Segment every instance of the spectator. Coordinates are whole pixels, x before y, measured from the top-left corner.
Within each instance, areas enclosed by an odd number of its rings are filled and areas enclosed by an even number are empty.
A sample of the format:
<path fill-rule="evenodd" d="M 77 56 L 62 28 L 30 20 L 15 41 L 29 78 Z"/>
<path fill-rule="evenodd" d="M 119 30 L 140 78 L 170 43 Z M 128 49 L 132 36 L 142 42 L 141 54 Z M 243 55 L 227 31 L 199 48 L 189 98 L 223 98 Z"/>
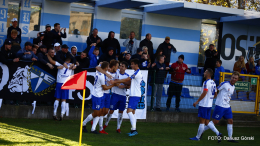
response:
<path fill-rule="evenodd" d="M 141 69 L 146 70 L 150 68 L 151 63 L 149 59 L 148 58 L 148 54 L 144 53 L 143 52 L 141 59 L 142 57 L 141 62 L 140 70 Z"/>
<path fill-rule="evenodd" d="M 216 62 L 218 53 L 215 49 L 214 51 L 214 46 L 215 45 L 211 44 L 209 45 L 209 49 L 205 51 L 205 58 L 206 58 L 204 66 L 204 71 L 205 71 L 209 68 L 213 70 L 213 74 L 212 78 L 214 77 Z"/>
<path fill-rule="evenodd" d="M 76 57 L 77 55 L 77 47 L 76 46 L 72 46 L 71 49 L 71 53 L 73 57 Z"/>
<path fill-rule="evenodd" d="M 138 48 L 136 54 L 132 56 L 131 60 L 132 59 L 136 59 L 135 58 L 139 60 L 143 59 L 142 58 L 142 54 L 143 54 L 142 48 Z"/>
<path fill-rule="evenodd" d="M 43 44 L 48 48 L 53 47 L 54 40 L 55 40 L 57 36 L 56 37 L 56 33 L 55 35 L 51 30 L 51 27 L 48 23 L 45 28 L 47 29 L 43 32 L 44 34 Z M 40 32 L 38 35 L 40 36 Z"/>
<path fill-rule="evenodd" d="M 257 65 L 255 67 L 255 73 L 256 75 L 260 75 L 260 59 L 258 60 L 257 61 Z"/>
<path fill-rule="evenodd" d="M 218 86 L 220 81 L 219 80 L 220 76 L 220 72 L 225 72 L 225 71 L 224 67 L 220 66 L 222 65 L 222 61 L 221 60 L 217 60 L 216 63 L 216 68 L 217 66 L 214 76 L 214 80 L 217 86 Z"/>
<path fill-rule="evenodd" d="M 98 33 L 98 29 L 94 28 L 91 35 L 88 37 L 86 42 L 87 44 L 87 48 L 85 50 L 89 55 L 89 51 L 91 47 L 95 44 L 96 47 L 98 48 L 102 46 L 102 39 L 97 35 Z M 92 52 L 91 53 L 92 55 Z"/>
<path fill-rule="evenodd" d="M 50 64 L 48 58 L 46 54 L 47 52 L 47 47 L 44 45 L 43 45 L 39 47 L 39 51 L 37 55 L 38 57 L 38 61 L 44 65 L 46 65 L 51 69 L 55 68 L 53 67 L 54 66 Z"/>
<path fill-rule="evenodd" d="M 130 58 L 131 60 L 131 54 L 126 51 L 125 51 L 121 53 L 120 54 L 118 58 L 120 62 L 124 62 L 123 61 L 127 62 L 128 66 L 127 65 L 127 69 L 131 69 L 130 64 L 131 66 Z"/>
<path fill-rule="evenodd" d="M 60 51 L 60 44 L 59 43 L 55 43 L 54 46 L 55 52 L 55 56 L 57 52 Z"/>
<path fill-rule="evenodd" d="M 124 41 L 126 42 L 123 42 L 123 45 L 127 48 L 124 50 L 128 52 L 132 55 L 135 55 L 137 52 L 138 47 L 139 49 L 139 41 L 135 39 L 135 32 L 132 31 L 130 34 L 129 38 Z"/>
<path fill-rule="evenodd" d="M 175 47 L 171 44 L 170 43 L 170 37 L 167 36 L 165 39 L 165 41 L 159 45 L 160 46 L 156 49 L 159 50 L 157 49 L 162 49 L 163 53 L 163 55 L 165 58 L 165 65 L 168 66 L 169 66 L 171 56 L 171 52 L 176 53 L 177 51 Z"/>
<path fill-rule="evenodd" d="M 21 43 L 17 36 L 18 36 L 18 31 L 15 29 L 14 28 L 11 32 L 11 38 L 8 39 L 12 42 L 12 51 L 17 52 L 21 49 L 20 43 Z"/>
<path fill-rule="evenodd" d="M 18 51 L 17 53 L 17 57 L 21 59 L 21 60 L 30 61 L 37 61 L 38 58 L 37 57 L 32 51 L 32 46 L 34 45 L 29 42 L 26 42 L 24 48 Z"/>
<path fill-rule="evenodd" d="M 254 58 L 251 56 L 246 64 L 247 73 L 250 74 L 255 74 L 255 65 Z"/>
<path fill-rule="evenodd" d="M 37 54 L 37 47 L 34 45 L 33 44 L 32 50 L 35 55 Z"/>
<path fill-rule="evenodd" d="M 244 57 L 242 56 L 240 56 L 237 62 L 234 64 L 233 71 L 237 71 L 242 74 L 245 74 L 246 72 L 246 66 L 244 61 Z"/>
<path fill-rule="evenodd" d="M 65 62 L 66 58 L 69 58 L 67 57 L 71 58 L 71 62 L 72 64 L 70 65 L 70 69 L 73 68 L 76 63 L 76 60 L 75 59 L 68 50 L 69 47 L 65 44 L 64 43 L 61 47 L 61 51 L 58 51 L 56 54 L 56 60 L 61 64 L 67 69 L 68 69 L 68 67 L 66 63 Z"/>
<path fill-rule="evenodd" d="M 44 44 L 43 43 L 44 35 L 45 35 L 42 31 L 40 34 L 39 32 L 39 37 L 33 39 L 33 44 L 38 46 L 38 47 Z"/>
<path fill-rule="evenodd" d="M 143 54 L 147 54 L 147 59 L 148 57 L 149 62 L 151 62 L 151 60 L 150 56 L 148 52 L 148 48 L 145 46 L 142 47 L 143 53 Z"/>
<path fill-rule="evenodd" d="M 8 64 L 14 62 L 18 62 L 19 60 L 19 58 L 16 58 L 16 53 L 11 49 L 12 47 L 12 41 L 11 43 L 10 39 L 6 39 L 4 43 L 4 48 L 1 49 L 0 56 L 0 62 L 2 62 L 4 64 Z"/>
<path fill-rule="evenodd" d="M 109 47 L 108 49 L 107 47 L 108 53 L 103 53 L 100 58 L 98 63 L 101 62 L 105 61 L 110 62 L 112 60 L 116 60 L 116 56 L 114 54 L 114 48 L 113 47 Z"/>
<path fill-rule="evenodd" d="M 95 68 L 98 64 L 99 58 L 98 54 L 99 56 L 99 49 L 97 46 L 96 48 L 94 44 L 89 51 L 88 54 L 90 62 L 89 68 Z"/>
<path fill-rule="evenodd" d="M 151 40 L 152 37 L 150 33 L 148 33 L 147 35 L 146 33 L 146 38 L 140 42 L 140 43 L 139 47 L 142 48 L 145 46 L 146 46 L 148 50 L 147 50 L 149 54 L 148 53 L 148 58 L 151 59 L 151 62 L 154 62 L 154 56 L 153 52 L 154 54 L 153 44 Z M 146 53 L 145 51 L 144 53 Z"/>
<path fill-rule="evenodd" d="M 156 111 L 161 111 L 160 106 L 161 108 L 161 98 L 163 90 L 164 78 L 164 76 L 170 68 L 165 66 L 164 61 L 164 56 L 159 56 L 157 60 L 159 60 L 152 64 L 152 69 L 156 70 L 155 80 L 155 84 L 153 92 L 154 98 L 156 97 Z"/>
<path fill-rule="evenodd" d="M 82 51 L 80 56 L 76 56 L 75 59 L 76 57 L 76 61 L 77 69 L 89 68 L 89 63 L 90 65 L 89 60 L 87 56 L 87 53 L 83 51 L 83 53 Z"/>
<path fill-rule="evenodd" d="M 175 104 L 176 102 L 176 106 L 175 111 L 180 112 L 181 112 L 179 108 L 180 98 L 180 97 L 182 90 L 183 83 L 182 83 L 184 79 L 185 72 L 190 73 L 190 71 L 185 63 L 183 63 L 184 59 L 184 55 L 180 55 L 177 62 L 172 64 L 171 67 L 173 71 L 171 73 L 171 81 L 169 85 L 168 93 L 168 97 L 166 105 L 167 107 L 166 111 L 170 111 L 169 110 L 171 104 L 171 100 L 174 95 L 175 95 L 176 99 Z"/>
<path fill-rule="evenodd" d="M 105 53 L 106 53 L 110 50 L 108 50 L 111 46 L 114 50 L 114 56 L 115 54 L 117 58 L 120 54 L 121 50 L 121 49 L 119 41 L 115 38 L 114 39 L 115 33 L 112 31 L 110 31 L 107 39 L 104 40 L 102 46 L 102 52 Z"/>
<path fill-rule="evenodd" d="M 157 60 L 159 57 L 160 56 L 163 54 L 163 50 L 161 49 L 157 49 L 155 55 L 154 54 L 155 59 L 155 63 L 157 61 L 158 63 L 158 60 Z"/>
<path fill-rule="evenodd" d="M 55 23 L 54 25 L 54 29 L 52 31 L 53 35 L 54 33 L 56 37 L 54 39 L 54 43 L 53 41 L 54 44 L 58 42 L 61 46 L 63 43 L 61 38 L 66 38 L 67 37 L 66 34 L 66 28 L 60 28 L 60 24 L 59 23 Z M 62 29 L 64 32 L 65 33 L 62 33 Z"/>
<path fill-rule="evenodd" d="M 11 32 L 13 29 L 17 30 L 18 34 L 17 32 L 17 39 L 18 37 L 20 44 L 21 42 L 21 30 L 18 26 L 18 23 L 17 18 L 14 18 L 10 21 L 12 21 L 12 27 L 11 25 L 8 29 L 7 36 L 7 38 L 11 38 Z"/>

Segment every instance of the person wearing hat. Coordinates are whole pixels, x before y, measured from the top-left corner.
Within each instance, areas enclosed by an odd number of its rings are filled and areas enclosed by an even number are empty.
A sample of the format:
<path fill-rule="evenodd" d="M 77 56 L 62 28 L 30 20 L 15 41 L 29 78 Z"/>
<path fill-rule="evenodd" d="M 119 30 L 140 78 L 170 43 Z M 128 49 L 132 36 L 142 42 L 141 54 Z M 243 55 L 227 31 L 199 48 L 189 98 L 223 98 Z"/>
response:
<path fill-rule="evenodd" d="M 38 47 L 42 45 L 43 45 L 44 34 L 45 36 L 44 32 L 39 33 L 39 36 L 38 37 L 33 39 L 33 44 L 38 46 Z"/>
<path fill-rule="evenodd" d="M 17 30 L 17 39 L 18 37 L 20 44 L 21 42 L 21 30 L 18 26 L 18 22 L 17 18 L 14 18 L 10 21 L 12 22 L 12 26 L 8 27 L 7 36 L 7 38 L 11 38 L 11 33 L 13 29 Z"/>
<path fill-rule="evenodd" d="M 30 61 L 37 61 L 38 58 L 37 57 L 33 52 L 32 49 L 33 44 L 30 42 L 26 42 L 24 48 L 18 51 L 17 53 L 17 57 L 21 59 L 21 60 Z"/>
<path fill-rule="evenodd" d="M 135 58 L 139 60 L 140 62 L 142 60 L 142 56 L 143 52 L 142 48 L 138 48 L 137 51 L 137 53 L 133 55 L 131 59 L 135 59 Z"/>
<path fill-rule="evenodd" d="M 67 37 L 66 32 L 66 28 L 60 28 L 60 24 L 59 23 L 55 23 L 54 25 L 54 29 L 52 29 L 52 31 L 56 36 L 55 40 L 54 38 L 54 43 L 58 43 L 57 42 L 61 44 L 62 45 L 63 44 L 62 39 L 62 38 L 66 38 Z M 62 29 L 64 31 L 62 34 Z"/>
<path fill-rule="evenodd" d="M 72 46 L 71 49 L 71 53 L 73 57 L 76 57 L 77 55 L 77 47 L 76 46 Z"/>
<path fill-rule="evenodd" d="M 44 45 L 43 45 L 39 47 L 37 55 L 38 59 L 38 61 L 44 65 L 46 65 L 51 69 L 55 68 L 53 66 L 53 65 L 50 64 L 48 58 L 46 54 L 47 52 L 47 47 Z"/>
<path fill-rule="evenodd" d="M 180 55 L 178 58 L 178 61 L 172 64 L 171 66 L 172 72 L 170 72 L 171 74 L 171 82 L 169 84 L 168 97 L 166 105 L 167 109 L 166 109 L 168 112 L 171 104 L 171 100 L 174 95 L 175 95 L 176 100 L 175 101 L 176 105 L 175 107 L 175 111 L 180 112 L 181 112 L 179 108 L 180 98 L 182 90 L 183 82 L 185 73 L 190 73 L 190 69 L 188 67 L 184 62 L 183 64 L 184 59 L 184 55 Z"/>
<path fill-rule="evenodd" d="M 130 67 L 131 63 L 130 61 L 131 57 L 131 54 L 129 52 L 125 51 L 121 53 L 120 54 L 118 58 L 119 61 L 122 62 L 124 61 L 127 62 L 128 66 L 127 65 L 127 69 L 131 69 L 131 65 Z"/>
<path fill-rule="evenodd" d="M 162 54 L 165 58 L 165 62 L 166 66 L 169 66 L 171 56 L 171 52 L 176 53 L 177 51 L 175 47 L 171 44 L 170 43 L 170 37 L 166 36 L 168 37 L 165 37 L 165 41 L 158 46 L 157 50 L 160 49 L 164 50 L 163 51 L 163 54 Z"/>
<path fill-rule="evenodd" d="M 71 58 L 71 62 L 72 64 L 70 65 L 70 69 L 74 67 L 76 63 L 76 60 L 75 59 L 68 50 L 69 47 L 65 44 L 64 44 L 61 46 L 61 50 L 56 53 L 56 60 L 61 64 L 67 69 L 68 69 L 68 67 L 66 63 L 65 62 L 65 61 L 68 57 Z"/>
<path fill-rule="evenodd" d="M 54 49 L 55 53 L 55 56 L 57 52 L 60 51 L 60 44 L 59 43 L 55 43 L 54 46 L 55 51 Z"/>
<path fill-rule="evenodd" d="M 116 60 L 116 56 L 114 54 L 114 48 L 113 47 L 109 47 L 108 49 L 107 47 L 108 53 L 103 53 L 100 58 L 98 63 L 101 62 L 105 61 L 109 62 L 114 59 L 115 60 Z"/>
<path fill-rule="evenodd" d="M 108 35 L 108 38 L 104 40 L 101 48 L 103 53 L 108 53 L 109 50 L 108 50 L 111 46 L 114 50 L 114 55 L 116 55 L 118 57 L 120 55 L 121 49 L 119 41 L 115 38 L 113 37 L 115 37 L 115 33 L 112 31 L 110 31 Z"/>
<path fill-rule="evenodd" d="M 46 30 L 42 33 L 44 33 L 43 45 L 44 45 L 48 48 L 53 47 L 54 40 L 55 40 L 57 36 L 51 31 L 51 25 L 47 24 L 45 27 Z M 38 33 L 38 36 L 40 36 L 40 33 Z"/>
<path fill-rule="evenodd" d="M 18 62 L 19 60 L 20 59 L 16 57 L 16 53 L 11 49 L 12 45 L 12 41 L 11 43 L 10 39 L 6 39 L 4 43 L 4 48 L 1 49 L 0 56 L 0 62 L 4 63 L 2 64 L 7 64 L 15 62 Z"/>
<path fill-rule="evenodd" d="M 140 42 L 139 41 L 135 39 L 135 32 L 133 31 L 131 31 L 128 39 L 125 40 L 125 42 L 123 42 L 123 44 L 126 48 L 125 50 L 129 52 L 131 55 L 135 55 L 137 52 L 137 50 L 139 47 Z"/>

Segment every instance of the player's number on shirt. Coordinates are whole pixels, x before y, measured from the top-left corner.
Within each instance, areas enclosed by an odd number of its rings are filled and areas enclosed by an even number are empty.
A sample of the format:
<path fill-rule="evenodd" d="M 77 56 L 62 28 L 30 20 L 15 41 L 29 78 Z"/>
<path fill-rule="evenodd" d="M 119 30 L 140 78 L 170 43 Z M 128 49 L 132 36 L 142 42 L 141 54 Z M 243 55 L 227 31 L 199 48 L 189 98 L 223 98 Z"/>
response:
<path fill-rule="evenodd" d="M 214 97 L 215 93 L 216 87 L 215 85 L 212 89 L 212 94 Z"/>

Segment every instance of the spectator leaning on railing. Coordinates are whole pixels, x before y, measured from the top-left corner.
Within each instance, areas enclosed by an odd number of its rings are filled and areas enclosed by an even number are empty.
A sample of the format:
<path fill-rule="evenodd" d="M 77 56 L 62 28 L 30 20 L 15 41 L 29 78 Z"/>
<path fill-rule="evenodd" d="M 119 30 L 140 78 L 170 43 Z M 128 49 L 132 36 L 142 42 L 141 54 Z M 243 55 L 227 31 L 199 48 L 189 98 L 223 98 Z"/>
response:
<path fill-rule="evenodd" d="M 247 73 L 250 74 L 255 74 L 255 65 L 254 58 L 251 56 L 246 64 Z"/>
<path fill-rule="evenodd" d="M 18 62 L 19 60 L 19 58 L 16 58 L 16 53 L 11 49 L 12 45 L 10 40 L 8 39 L 6 39 L 4 43 L 4 48 L 1 49 L 0 56 L 0 62 L 4 63 L 2 64 L 7 64 L 15 62 Z"/>
<path fill-rule="evenodd" d="M 247 73 L 246 68 L 245 62 L 244 61 L 244 57 L 242 56 L 240 56 L 237 62 L 234 64 L 233 71 L 236 71 L 242 74 L 243 74 Z"/>
<path fill-rule="evenodd" d="M 66 63 L 65 64 L 65 60 L 68 58 L 71 58 L 71 62 L 72 64 L 70 65 L 70 69 L 73 68 L 76 63 L 76 60 L 75 59 L 68 50 L 69 47 L 65 44 L 64 43 L 61 47 L 61 51 L 58 51 L 56 54 L 56 60 L 61 64 L 67 69 L 68 69 L 68 67 Z"/>
<path fill-rule="evenodd" d="M 85 51 L 81 52 L 81 55 L 79 56 L 74 57 L 76 58 L 76 61 L 77 69 L 88 68 L 89 68 L 89 63 L 90 65 L 89 60 L 88 56 L 87 58 L 87 53 Z"/>
<path fill-rule="evenodd" d="M 51 69 L 55 68 L 53 67 L 54 66 L 50 64 L 48 58 L 46 54 L 47 52 L 47 47 L 44 45 L 43 45 L 39 47 L 39 50 L 37 55 L 38 59 L 38 61 L 44 65 L 46 65 Z"/>
<path fill-rule="evenodd" d="M 166 111 L 170 111 L 169 110 L 171 104 L 171 100 L 174 95 L 176 96 L 176 106 L 175 111 L 180 112 L 181 112 L 179 108 L 180 98 L 182 90 L 183 83 L 185 72 L 190 73 L 190 71 L 185 63 L 183 63 L 184 59 L 184 55 L 180 55 L 177 62 L 172 64 L 171 67 L 174 70 L 171 73 L 171 81 L 169 85 L 169 89 L 167 102 L 166 104 L 167 108 Z"/>
<path fill-rule="evenodd" d="M 152 64 L 151 68 L 154 70 L 156 70 L 155 80 L 155 84 L 154 88 L 155 87 L 153 91 L 154 91 L 153 94 L 155 98 L 156 96 L 156 111 L 161 111 L 160 107 L 161 105 L 161 98 L 163 90 L 164 79 L 165 75 L 168 70 L 173 70 L 169 67 L 166 67 L 165 63 L 164 65 L 164 56 L 160 56 L 156 59 L 159 61 L 156 61 L 156 62 Z"/>
<path fill-rule="evenodd" d="M 26 42 L 24 48 L 18 51 L 17 53 L 17 57 L 21 59 L 21 60 L 28 61 L 37 61 L 38 58 L 37 57 L 33 52 L 32 49 L 33 44 L 29 43 L 31 42 Z"/>
<path fill-rule="evenodd" d="M 224 67 L 220 66 L 222 65 L 222 61 L 221 60 L 217 60 L 216 63 L 216 68 L 217 66 L 214 76 L 214 80 L 217 86 L 219 85 L 220 72 L 225 72 L 225 71 Z"/>

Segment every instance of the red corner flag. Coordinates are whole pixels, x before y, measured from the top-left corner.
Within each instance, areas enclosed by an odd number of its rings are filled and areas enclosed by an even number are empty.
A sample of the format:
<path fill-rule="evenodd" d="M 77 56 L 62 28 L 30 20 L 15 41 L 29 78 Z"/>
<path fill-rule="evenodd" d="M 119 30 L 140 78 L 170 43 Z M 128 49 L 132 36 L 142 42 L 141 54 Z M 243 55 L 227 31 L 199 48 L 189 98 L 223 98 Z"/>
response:
<path fill-rule="evenodd" d="M 79 73 L 73 75 L 68 78 L 63 84 L 61 88 L 62 89 L 69 89 L 84 90 L 86 86 L 86 82 L 87 72 L 86 70 L 84 71 L 83 71 Z"/>

